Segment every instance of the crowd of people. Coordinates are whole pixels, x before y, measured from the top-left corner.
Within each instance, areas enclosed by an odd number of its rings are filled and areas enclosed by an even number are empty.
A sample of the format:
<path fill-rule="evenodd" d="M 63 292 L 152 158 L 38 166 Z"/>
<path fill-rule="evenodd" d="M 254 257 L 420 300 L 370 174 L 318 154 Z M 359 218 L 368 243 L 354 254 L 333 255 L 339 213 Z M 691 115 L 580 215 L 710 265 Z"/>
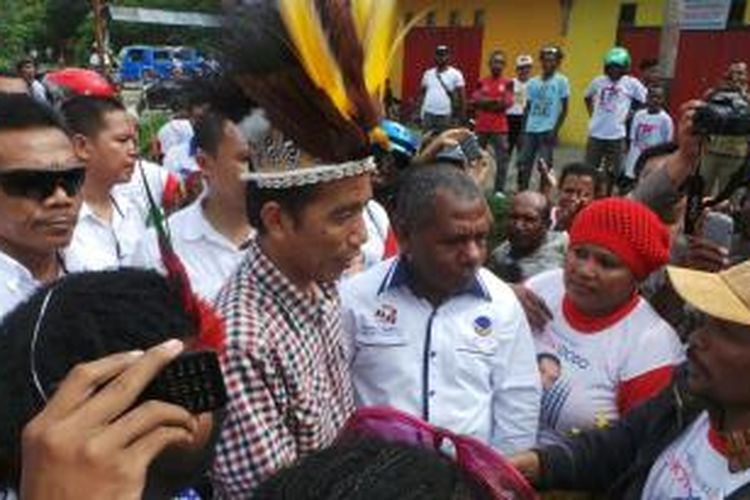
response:
<path fill-rule="evenodd" d="M 549 45 L 539 50 L 539 76 L 532 55 L 517 57 L 515 78 L 505 78 L 506 53 L 492 51 L 486 77 L 470 87 L 442 44 L 423 80 L 416 128 L 383 118 L 379 92 L 387 82 L 375 68 L 388 51 L 363 43 L 369 30 L 383 29 L 370 11 L 342 15 L 334 2 L 295 4 L 267 1 L 240 9 L 227 31 L 232 43 L 225 76 L 185 86 L 179 111 L 154 137 L 155 164 L 140 157 L 138 120 L 102 77 L 91 71 L 85 84 L 50 93 L 34 77 L 33 62 L 20 61 L 18 75 L 0 74 L 0 355 L 0 496 L 7 498 L 479 499 L 532 498 L 539 492 L 592 492 L 615 498 L 747 498 L 750 494 L 750 385 L 743 381 L 750 356 L 750 179 L 747 163 L 749 132 L 706 127 L 704 116 L 718 93 L 748 103 L 746 64 L 734 63 L 716 88 L 681 107 L 675 124 L 665 108 L 667 92 L 650 63 L 634 78 L 628 51 L 616 46 L 604 56 L 602 71 L 581 95 L 591 117 L 585 154 L 579 161 L 556 167 L 553 152 L 575 92 L 562 72 L 563 50 Z M 195 352 L 214 352 L 221 366 L 221 404 L 195 412 L 171 399 L 142 397 L 165 369 Z M 306 39 L 297 16 L 325 27 Z M 490 248 L 487 238 L 499 228 L 504 240 Z M 491 207 L 499 198 L 507 204 L 502 219 Z M 316 48 L 324 47 L 331 58 L 321 63 Z M 516 190 L 507 180 L 516 169 Z"/>

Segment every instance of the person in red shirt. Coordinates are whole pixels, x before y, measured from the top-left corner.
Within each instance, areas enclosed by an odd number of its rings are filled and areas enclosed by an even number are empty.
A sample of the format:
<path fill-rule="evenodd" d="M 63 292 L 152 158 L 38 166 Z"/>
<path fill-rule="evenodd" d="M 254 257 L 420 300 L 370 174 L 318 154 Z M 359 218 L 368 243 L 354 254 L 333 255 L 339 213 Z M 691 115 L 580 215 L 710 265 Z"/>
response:
<path fill-rule="evenodd" d="M 476 91 L 473 95 L 473 103 L 476 110 L 476 131 L 481 145 L 485 148 L 489 145 L 493 148 L 497 165 L 495 180 L 495 191 L 504 192 L 509 161 L 508 146 L 508 122 L 506 114 L 506 110 L 513 105 L 513 87 L 512 80 L 504 77 L 503 72 L 505 65 L 505 54 L 499 50 L 495 50 L 491 55 L 489 61 L 490 75 L 480 80 Z"/>

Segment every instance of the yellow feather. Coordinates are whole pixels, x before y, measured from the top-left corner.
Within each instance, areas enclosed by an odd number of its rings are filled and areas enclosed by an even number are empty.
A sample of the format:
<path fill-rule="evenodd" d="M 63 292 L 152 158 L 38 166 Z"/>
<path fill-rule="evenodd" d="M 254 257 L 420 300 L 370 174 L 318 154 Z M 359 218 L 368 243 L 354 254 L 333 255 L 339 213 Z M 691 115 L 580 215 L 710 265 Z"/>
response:
<path fill-rule="evenodd" d="M 358 35 L 360 41 L 364 40 L 367 35 L 367 27 L 370 15 L 375 4 L 374 0 L 351 0 L 351 7 Z"/>
<path fill-rule="evenodd" d="M 395 24 L 396 0 L 379 0 L 376 7 L 370 10 L 366 33 L 363 43 L 365 58 L 364 72 L 367 90 L 373 95 L 382 87 L 388 76 L 389 70 L 387 61 L 393 39 Z"/>
<path fill-rule="evenodd" d="M 329 46 L 313 0 L 278 0 L 279 7 L 282 18 L 295 46 L 296 52 L 308 75 L 319 88 L 326 92 L 336 107 L 343 116 L 351 116 L 353 108 L 348 98 L 342 75 Z"/>
<path fill-rule="evenodd" d="M 425 18 L 430 11 L 435 6 L 430 6 L 416 14 L 404 27 L 400 29 L 393 42 L 392 42 L 386 65 L 389 69 L 389 71 L 396 53 L 397 49 L 401 44 L 410 30 Z"/>

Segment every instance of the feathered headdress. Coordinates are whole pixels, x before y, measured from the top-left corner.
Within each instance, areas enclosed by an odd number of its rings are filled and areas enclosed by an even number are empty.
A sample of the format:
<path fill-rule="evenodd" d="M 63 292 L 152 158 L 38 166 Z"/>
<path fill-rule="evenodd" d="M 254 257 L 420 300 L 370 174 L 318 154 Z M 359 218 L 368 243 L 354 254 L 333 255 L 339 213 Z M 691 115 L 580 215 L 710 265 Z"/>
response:
<path fill-rule="evenodd" d="M 377 143 L 387 147 L 387 137 L 379 126 L 382 113 L 380 102 L 387 76 L 396 33 L 395 20 L 396 0 L 247 0 L 230 18 L 228 51 L 233 77 L 247 95 L 264 109 L 274 129 L 257 147 L 253 163 L 256 170 L 244 177 L 262 187 L 280 188 L 329 181 L 370 171 L 375 167 L 370 157 L 372 144 Z"/>
<path fill-rule="evenodd" d="M 224 351 L 226 335 L 224 321 L 218 313 L 210 304 L 199 297 L 193 292 L 190 280 L 185 267 L 181 260 L 174 250 L 165 216 L 158 206 L 147 181 L 143 169 L 141 174 L 149 205 L 149 214 L 154 226 L 156 233 L 161 260 L 167 274 L 167 278 L 174 293 L 180 300 L 193 326 L 194 335 L 187 347 L 192 350 L 212 350 L 220 353 Z"/>

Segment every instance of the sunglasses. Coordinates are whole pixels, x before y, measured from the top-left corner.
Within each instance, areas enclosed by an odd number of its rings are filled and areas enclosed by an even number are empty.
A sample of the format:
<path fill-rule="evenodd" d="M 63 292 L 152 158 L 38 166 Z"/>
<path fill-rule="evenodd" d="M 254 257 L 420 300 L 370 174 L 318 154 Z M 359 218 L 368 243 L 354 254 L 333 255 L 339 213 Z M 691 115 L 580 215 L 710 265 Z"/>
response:
<path fill-rule="evenodd" d="M 85 179 L 86 169 L 82 166 L 76 166 L 66 170 L 34 170 L 20 169 L 5 171 L 0 171 L 0 187 L 9 196 L 27 198 L 42 202 L 52 196 L 59 187 L 63 189 L 68 197 L 74 197 L 79 193 Z"/>
<path fill-rule="evenodd" d="M 492 500 L 503 500 L 511 498 L 522 500 L 534 500 L 539 497 L 523 476 L 501 455 L 493 449 L 472 437 L 459 435 L 447 430 L 434 426 L 411 415 L 389 407 L 365 407 L 357 410 L 347 423 L 342 435 L 343 439 L 375 438 L 391 442 L 420 447 L 454 459 L 460 468 L 469 476 L 481 485 Z"/>

